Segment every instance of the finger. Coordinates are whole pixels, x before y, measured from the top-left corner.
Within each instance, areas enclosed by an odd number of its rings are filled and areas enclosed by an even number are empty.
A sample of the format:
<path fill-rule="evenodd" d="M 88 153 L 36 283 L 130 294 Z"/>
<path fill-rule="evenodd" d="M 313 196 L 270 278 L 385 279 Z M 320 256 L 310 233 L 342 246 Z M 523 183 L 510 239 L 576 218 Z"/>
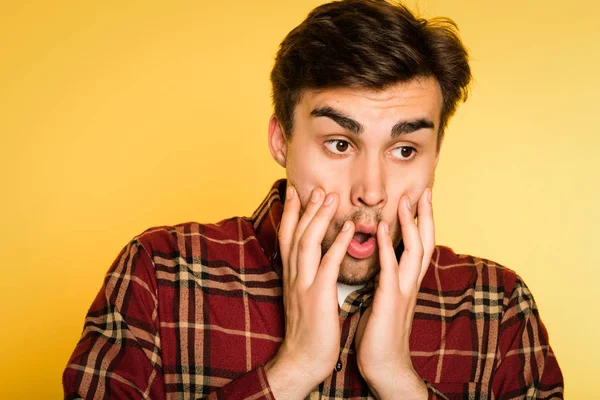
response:
<path fill-rule="evenodd" d="M 398 263 L 395 256 L 394 247 L 389 232 L 389 226 L 385 221 L 381 221 L 378 226 L 377 233 L 377 238 L 380 266 L 379 287 L 385 292 L 392 292 L 398 290 Z M 380 291 L 376 291 L 377 294 Z"/>
<path fill-rule="evenodd" d="M 417 214 L 418 228 L 423 248 L 424 253 L 418 280 L 418 284 L 420 285 L 429 266 L 432 254 L 435 247 L 435 233 L 431 197 L 432 193 L 430 188 L 427 188 L 421 197 L 418 204 Z"/>
<path fill-rule="evenodd" d="M 298 252 L 300 244 L 300 240 L 310 222 L 323 203 L 324 195 L 325 194 L 323 190 L 319 188 L 315 188 L 312 192 L 303 214 L 297 223 L 293 235 L 292 244 L 291 242 L 289 257 L 290 263 L 294 265 L 294 266 L 290 268 L 291 276 L 290 275 L 291 280 L 295 280 L 297 276 L 298 270 L 297 262 L 298 258 Z"/>
<path fill-rule="evenodd" d="M 404 292 L 414 291 L 414 288 L 418 286 L 418 280 L 421 268 L 423 256 L 423 247 L 417 225 L 415 223 L 413 212 L 409 197 L 405 195 L 401 199 L 399 204 L 398 211 L 404 245 L 404 251 L 400 259 L 399 268 L 399 277 L 400 287 Z"/>
<path fill-rule="evenodd" d="M 355 232 L 355 226 L 352 221 L 346 221 L 333 243 L 327 252 L 323 257 L 315 279 L 315 283 L 320 285 L 327 286 L 335 285 L 337 281 L 339 273 L 339 269 L 345 255 Z"/>
<path fill-rule="evenodd" d="M 300 209 L 300 202 L 294 187 L 288 184 L 286 191 L 286 199 L 278 232 L 278 236 L 279 248 L 281 256 L 283 269 L 283 276 L 284 282 L 288 282 L 292 274 L 290 261 L 289 257 L 294 235 L 298 221 Z M 295 263 L 293 263 L 293 267 L 295 268 Z M 293 274 L 295 276 L 295 270 Z"/>
<path fill-rule="evenodd" d="M 380 273 L 379 272 L 374 278 L 374 290 L 376 293 L 379 287 L 380 275 Z"/>
<path fill-rule="evenodd" d="M 318 268 L 321 263 L 322 251 L 322 243 L 336 211 L 339 203 L 339 196 L 334 193 L 329 193 L 307 226 L 298 244 L 298 252 L 297 256 L 298 264 L 298 280 L 307 285 L 311 285 L 314 281 Z"/>

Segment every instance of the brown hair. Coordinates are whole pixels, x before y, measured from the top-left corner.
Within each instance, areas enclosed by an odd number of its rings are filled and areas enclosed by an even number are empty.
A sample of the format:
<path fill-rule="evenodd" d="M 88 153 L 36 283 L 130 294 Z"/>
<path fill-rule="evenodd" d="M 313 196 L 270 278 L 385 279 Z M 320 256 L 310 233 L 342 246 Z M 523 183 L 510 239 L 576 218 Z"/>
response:
<path fill-rule="evenodd" d="M 435 18 L 428 20 L 416 18 L 411 11 L 401 4 L 394 5 L 382 0 L 343 0 L 322 5 L 314 9 L 303 22 L 289 33 L 280 45 L 271 74 L 272 92 L 275 113 L 287 137 L 292 136 L 294 110 L 304 90 L 340 87 L 351 87 L 381 90 L 395 83 L 406 81 L 419 77 L 436 77 L 444 97 L 438 139 L 438 146 L 448 121 L 455 111 L 459 100 L 466 100 L 471 74 L 468 62 L 468 54 L 459 37 L 456 24 L 448 18 Z"/>

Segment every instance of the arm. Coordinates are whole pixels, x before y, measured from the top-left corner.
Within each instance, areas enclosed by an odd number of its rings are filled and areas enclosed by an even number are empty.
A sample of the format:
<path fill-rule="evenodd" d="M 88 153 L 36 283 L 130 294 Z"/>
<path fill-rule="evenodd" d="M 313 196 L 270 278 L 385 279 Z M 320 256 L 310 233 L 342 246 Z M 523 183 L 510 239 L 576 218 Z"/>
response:
<path fill-rule="evenodd" d="M 500 320 L 495 358 L 488 360 L 494 364 L 489 380 L 482 382 L 445 382 L 435 383 L 435 389 L 430 389 L 430 393 L 439 390 L 436 398 L 444 398 L 456 399 L 485 394 L 489 397 L 499 399 L 523 399 L 521 400 L 563 399 L 563 378 L 556 359 L 548 343 L 548 335 L 540 319 L 533 297 L 522 281 L 511 272 L 506 272 L 503 281 L 516 283 L 507 285 L 503 309 Z"/>
<path fill-rule="evenodd" d="M 519 278 L 516 283 L 501 322 L 499 342 L 497 357 L 498 363 L 492 382 L 492 391 L 497 399 L 563 399 L 563 377 L 555 356 L 549 344 L 547 332 L 540 319 L 536 305 L 529 290 Z"/>
<path fill-rule="evenodd" d="M 340 331 L 336 284 L 340 266 L 354 232 L 354 226 L 350 221 L 346 221 L 326 254 L 322 257 L 321 244 L 339 203 L 339 196 L 333 193 L 327 194 L 320 188 L 314 189 L 304 212 L 300 218 L 300 199 L 295 189 L 290 185 L 287 190 L 283 214 L 278 234 L 283 266 L 283 282 L 285 321 L 285 338 L 276 355 L 265 367 L 269 382 L 275 396 L 282 399 L 304 399 L 312 389 L 330 375 L 338 358 L 340 346 Z"/>
<path fill-rule="evenodd" d="M 106 275 L 104 284 L 91 306 L 86 317 L 82 336 L 69 361 L 63 375 L 64 398 L 160 398 L 165 396 L 158 326 L 156 289 L 152 264 L 147 254 L 137 242 L 131 242 L 121 252 Z"/>
<path fill-rule="evenodd" d="M 158 298 L 154 266 L 149 255 L 138 242 L 134 241 L 127 245 L 119 255 L 106 275 L 104 284 L 93 303 L 87 315 L 82 336 L 73 353 L 63 374 L 64 399 L 98 398 L 111 399 L 165 399 L 167 390 L 163 373 L 158 314 Z M 258 367 L 208 395 L 208 399 L 242 399 L 250 397 L 254 399 L 273 399 L 263 367 Z"/>
<path fill-rule="evenodd" d="M 563 398 L 563 379 L 555 357 L 548 343 L 548 335 L 539 318 L 538 312 L 530 292 L 520 280 L 516 282 L 505 307 L 500 326 L 495 366 L 491 381 L 478 383 L 437 383 L 433 385 L 420 379 L 413 369 L 408 354 L 408 337 L 414 309 L 414 298 L 426 270 L 434 240 L 431 204 L 424 203 L 422 195 L 418 205 L 418 227 L 409 215 L 399 208 L 399 217 L 406 248 L 398 266 L 392 255 L 392 247 L 385 229 L 378 229 L 378 241 L 380 248 L 381 272 L 373 303 L 361 318 L 357 334 L 356 343 L 360 372 L 378 399 L 394 398 L 400 394 L 407 398 L 437 399 L 462 398 L 467 394 L 494 393 L 493 397 L 500 399 L 544 399 Z M 513 273 L 506 281 L 514 281 Z M 418 270 L 420 258 L 423 262 Z"/>

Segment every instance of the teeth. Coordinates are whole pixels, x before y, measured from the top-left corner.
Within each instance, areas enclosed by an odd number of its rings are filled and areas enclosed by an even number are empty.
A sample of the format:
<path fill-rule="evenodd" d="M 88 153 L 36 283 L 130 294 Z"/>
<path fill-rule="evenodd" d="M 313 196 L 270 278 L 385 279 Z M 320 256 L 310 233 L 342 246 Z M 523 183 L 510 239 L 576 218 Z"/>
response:
<path fill-rule="evenodd" d="M 356 232 L 354 235 L 354 239 L 361 244 L 367 241 L 371 236 L 371 235 L 364 233 L 360 232 Z"/>

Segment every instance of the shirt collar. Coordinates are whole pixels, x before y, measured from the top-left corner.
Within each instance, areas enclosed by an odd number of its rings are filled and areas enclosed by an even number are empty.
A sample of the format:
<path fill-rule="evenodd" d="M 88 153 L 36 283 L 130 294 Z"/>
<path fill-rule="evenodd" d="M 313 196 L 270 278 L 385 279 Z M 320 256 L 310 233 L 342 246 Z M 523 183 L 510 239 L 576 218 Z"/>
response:
<path fill-rule="evenodd" d="M 256 236 L 266 255 L 271 265 L 278 275 L 282 278 L 282 266 L 277 237 L 278 230 L 281 220 L 282 215 L 287 183 L 286 179 L 282 179 L 275 182 L 267 195 L 260 205 L 253 214 L 251 219 Z"/>

